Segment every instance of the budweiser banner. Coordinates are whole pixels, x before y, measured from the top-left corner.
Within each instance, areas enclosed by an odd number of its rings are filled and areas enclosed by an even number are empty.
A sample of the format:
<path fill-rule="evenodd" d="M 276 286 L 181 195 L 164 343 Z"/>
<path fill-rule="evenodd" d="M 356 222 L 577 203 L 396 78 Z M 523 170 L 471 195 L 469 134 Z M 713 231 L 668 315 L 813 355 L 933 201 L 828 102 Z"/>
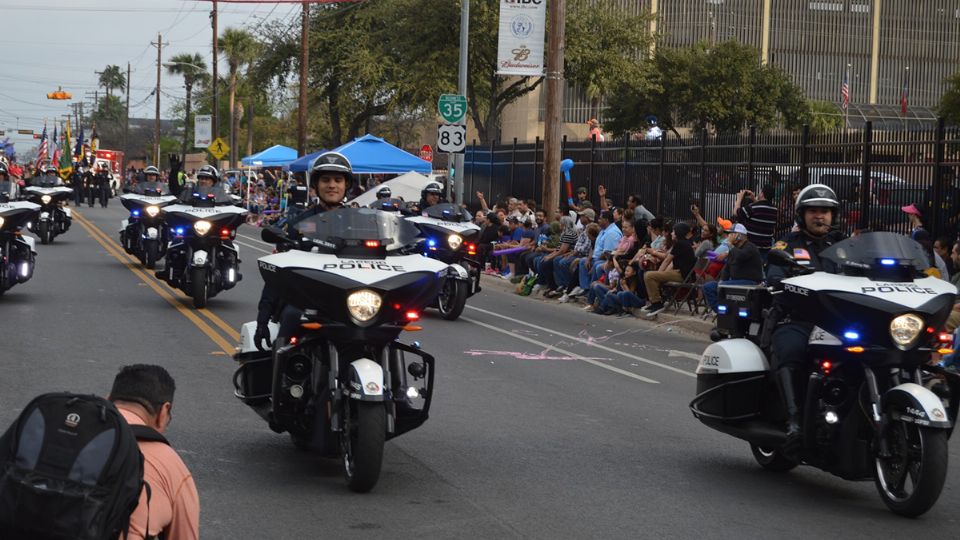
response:
<path fill-rule="evenodd" d="M 499 40 L 498 49 L 498 75 L 540 76 L 544 75 L 544 49 L 546 6 L 547 0 L 500 0 Z"/>

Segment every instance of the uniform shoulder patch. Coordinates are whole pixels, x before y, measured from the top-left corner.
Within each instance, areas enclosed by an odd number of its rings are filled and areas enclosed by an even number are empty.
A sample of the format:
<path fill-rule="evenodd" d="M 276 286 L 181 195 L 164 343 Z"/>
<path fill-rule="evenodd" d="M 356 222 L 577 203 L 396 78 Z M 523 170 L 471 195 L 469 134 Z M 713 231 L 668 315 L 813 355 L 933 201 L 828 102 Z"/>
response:
<path fill-rule="evenodd" d="M 785 250 L 788 246 L 787 242 L 781 240 L 781 241 L 776 242 L 772 248 L 772 249 L 779 250 Z"/>

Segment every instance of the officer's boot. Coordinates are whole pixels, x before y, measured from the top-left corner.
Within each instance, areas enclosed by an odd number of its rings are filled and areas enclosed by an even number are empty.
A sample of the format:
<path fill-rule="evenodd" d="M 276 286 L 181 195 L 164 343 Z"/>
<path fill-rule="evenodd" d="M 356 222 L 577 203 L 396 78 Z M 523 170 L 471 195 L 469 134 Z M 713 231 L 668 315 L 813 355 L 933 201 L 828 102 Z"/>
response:
<path fill-rule="evenodd" d="M 784 454 L 796 456 L 800 450 L 802 438 L 799 404 L 796 397 L 795 382 L 796 375 L 793 369 L 784 367 L 777 370 L 776 375 L 776 382 L 781 395 L 783 406 L 787 416 L 786 426 L 786 442 L 784 448 Z"/>

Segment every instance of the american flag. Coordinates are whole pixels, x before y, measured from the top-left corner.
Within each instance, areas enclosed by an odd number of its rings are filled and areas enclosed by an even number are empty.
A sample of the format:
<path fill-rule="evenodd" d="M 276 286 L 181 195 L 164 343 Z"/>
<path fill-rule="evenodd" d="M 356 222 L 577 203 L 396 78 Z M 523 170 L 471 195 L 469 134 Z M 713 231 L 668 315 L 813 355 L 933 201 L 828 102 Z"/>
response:
<path fill-rule="evenodd" d="M 52 158 L 51 163 L 54 167 L 58 166 L 60 159 L 61 148 L 60 147 L 61 143 L 61 139 L 62 133 L 58 135 L 57 126 L 55 126 L 55 130 L 53 140 L 53 147 L 54 149 Z"/>
<path fill-rule="evenodd" d="M 841 107 L 844 111 L 848 108 L 850 100 L 849 70 L 844 75 L 841 91 L 842 102 Z"/>
<path fill-rule="evenodd" d="M 47 129 L 45 124 L 41 137 L 41 142 L 38 151 L 37 159 L 35 164 L 36 168 L 39 168 L 43 162 L 47 159 L 48 155 L 48 150 Z"/>

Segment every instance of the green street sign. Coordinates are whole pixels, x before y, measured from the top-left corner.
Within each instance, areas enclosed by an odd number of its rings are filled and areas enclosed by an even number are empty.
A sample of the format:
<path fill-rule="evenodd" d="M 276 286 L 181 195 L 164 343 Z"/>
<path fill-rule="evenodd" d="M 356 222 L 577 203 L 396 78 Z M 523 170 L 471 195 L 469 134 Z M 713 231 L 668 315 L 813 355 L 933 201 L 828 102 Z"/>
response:
<path fill-rule="evenodd" d="M 448 94 L 440 95 L 438 102 L 438 109 L 441 116 L 447 124 L 456 124 L 461 122 L 465 118 L 467 110 L 467 104 L 466 97 L 462 95 Z"/>

